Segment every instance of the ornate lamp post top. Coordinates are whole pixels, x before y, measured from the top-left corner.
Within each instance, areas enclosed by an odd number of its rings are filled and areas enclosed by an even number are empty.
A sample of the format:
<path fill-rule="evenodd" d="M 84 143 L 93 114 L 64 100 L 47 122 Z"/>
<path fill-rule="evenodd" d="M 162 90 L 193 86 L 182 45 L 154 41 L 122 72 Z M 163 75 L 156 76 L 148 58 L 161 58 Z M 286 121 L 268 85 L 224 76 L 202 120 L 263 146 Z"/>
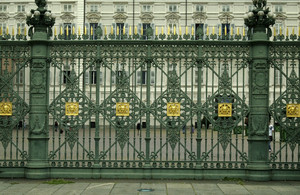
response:
<path fill-rule="evenodd" d="M 52 28 L 55 23 L 55 18 L 52 14 L 50 10 L 49 12 L 45 7 L 47 5 L 47 1 L 45 0 L 35 0 L 35 2 L 38 7 L 36 10 L 33 9 L 29 12 L 27 14 L 26 22 L 28 26 L 30 26 L 29 30 L 28 35 L 32 37 L 33 33 L 33 29 L 34 27 L 34 32 L 46 32 L 48 37 L 52 36 Z"/>
<path fill-rule="evenodd" d="M 266 7 L 267 1 L 268 0 L 252 0 L 255 7 L 254 9 L 246 14 L 245 13 L 244 19 L 245 25 L 248 26 L 249 30 L 248 31 L 248 36 L 250 35 L 252 28 L 259 27 L 262 29 L 260 30 L 265 30 L 265 28 L 267 28 L 269 37 L 271 36 L 271 31 L 270 26 L 274 25 L 275 23 L 275 14 L 274 14 Z"/>

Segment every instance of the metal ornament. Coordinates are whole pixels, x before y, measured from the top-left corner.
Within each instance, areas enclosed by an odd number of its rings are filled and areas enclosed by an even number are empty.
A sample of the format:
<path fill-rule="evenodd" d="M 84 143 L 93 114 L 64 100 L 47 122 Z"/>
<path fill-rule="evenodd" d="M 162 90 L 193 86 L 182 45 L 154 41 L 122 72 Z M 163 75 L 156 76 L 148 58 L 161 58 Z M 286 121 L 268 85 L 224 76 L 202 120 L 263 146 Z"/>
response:
<path fill-rule="evenodd" d="M 79 112 L 79 103 L 77 102 L 66 102 L 65 109 L 67 117 L 68 116 L 77 116 Z"/>
<path fill-rule="evenodd" d="M 117 102 L 116 105 L 116 116 L 129 116 L 129 103 L 121 102 Z"/>
<path fill-rule="evenodd" d="M 221 117 L 231 117 L 232 115 L 232 103 L 218 103 L 218 116 Z"/>
<path fill-rule="evenodd" d="M 180 103 L 167 103 L 167 116 L 180 116 Z"/>
<path fill-rule="evenodd" d="M 12 116 L 12 103 L 10 102 L 0 102 L 0 116 Z"/>
<path fill-rule="evenodd" d="M 287 104 L 286 109 L 286 116 L 289 117 L 300 117 L 300 104 Z"/>

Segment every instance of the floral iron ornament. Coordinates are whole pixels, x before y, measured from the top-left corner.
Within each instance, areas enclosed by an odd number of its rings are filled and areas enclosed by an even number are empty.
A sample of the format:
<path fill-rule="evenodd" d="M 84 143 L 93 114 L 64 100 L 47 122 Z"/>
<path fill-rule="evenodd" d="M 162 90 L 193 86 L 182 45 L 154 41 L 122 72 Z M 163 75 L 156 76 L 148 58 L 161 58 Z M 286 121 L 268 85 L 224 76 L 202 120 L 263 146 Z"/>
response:
<path fill-rule="evenodd" d="M 272 13 L 269 9 L 270 8 L 266 8 L 267 1 L 265 0 L 253 0 L 253 4 L 255 7 L 254 9 L 246 14 L 245 14 L 244 18 L 245 24 L 249 28 L 248 32 L 248 36 L 249 38 L 251 34 L 250 34 L 252 29 L 257 26 L 260 26 L 268 29 L 268 36 L 270 37 L 272 34 L 270 27 L 271 25 L 272 27 L 275 23 L 275 14 Z"/>
<path fill-rule="evenodd" d="M 47 4 L 46 0 L 35 0 L 35 2 L 38 7 L 38 9 L 36 10 L 32 9 L 31 11 L 26 14 L 27 15 L 26 22 L 27 25 L 30 26 L 28 34 L 31 38 L 33 34 L 33 28 L 35 28 L 35 32 L 41 31 L 45 31 L 45 27 L 46 28 L 48 37 L 51 37 L 52 35 L 52 28 L 55 23 L 55 18 L 52 14 L 50 10 L 49 12 L 45 7 Z"/>

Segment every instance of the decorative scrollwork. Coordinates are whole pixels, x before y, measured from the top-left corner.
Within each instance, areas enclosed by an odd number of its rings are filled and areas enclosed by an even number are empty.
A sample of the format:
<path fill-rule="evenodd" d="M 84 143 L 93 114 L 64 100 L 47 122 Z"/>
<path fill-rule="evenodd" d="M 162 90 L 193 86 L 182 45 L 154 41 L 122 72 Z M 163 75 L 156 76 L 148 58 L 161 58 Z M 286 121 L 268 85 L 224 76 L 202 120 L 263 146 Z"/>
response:
<path fill-rule="evenodd" d="M 286 116 L 289 117 L 300 117 L 300 104 L 287 104 L 286 109 Z"/>
<path fill-rule="evenodd" d="M 232 115 L 232 103 L 218 103 L 218 116 L 221 117 L 231 117 Z"/>
<path fill-rule="evenodd" d="M 129 103 L 119 102 L 117 102 L 116 105 L 116 116 L 129 116 Z"/>

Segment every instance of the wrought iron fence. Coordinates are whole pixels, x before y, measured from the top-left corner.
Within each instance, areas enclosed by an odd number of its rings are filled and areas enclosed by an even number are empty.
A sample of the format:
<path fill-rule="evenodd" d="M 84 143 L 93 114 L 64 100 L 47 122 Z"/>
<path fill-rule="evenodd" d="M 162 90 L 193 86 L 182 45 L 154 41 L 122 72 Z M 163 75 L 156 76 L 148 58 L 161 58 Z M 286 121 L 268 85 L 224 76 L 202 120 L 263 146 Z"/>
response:
<path fill-rule="evenodd" d="M 65 170 L 74 171 L 73 177 L 128 177 L 126 173 L 138 178 L 170 178 L 162 174 L 173 172 L 172 178 L 219 178 L 229 173 L 234 175 L 255 180 L 284 179 L 299 179 L 298 172 L 291 172 L 299 169 L 299 117 L 300 33 L 297 39 L 293 29 L 292 34 L 274 36 L 273 41 L 269 41 L 265 30 L 274 22 L 268 11 L 259 3 L 254 14 L 244 19 L 249 28 L 248 33 L 231 30 L 231 34 L 216 34 L 214 28 L 210 33 L 194 35 L 194 29 L 183 34 L 179 28 L 177 33 L 158 33 L 158 29 L 148 30 L 145 36 L 137 32 L 131 33 L 114 34 L 113 30 L 108 35 L 106 27 L 96 29 L 96 35 L 84 33 L 76 36 L 74 28 L 71 34 L 56 33 L 54 28 L 54 39 L 50 40 L 54 22 L 44 10 L 39 8 L 46 21 L 47 30 L 37 28 L 35 33 L 30 28 L 29 39 L 24 35 L 0 31 L 0 62 L 1 66 L 0 89 L 0 140 L 2 144 L 0 148 L 0 169 L 5 171 L 0 177 L 11 175 L 31 178 L 60 177 L 65 176 Z M 268 123 L 276 124 L 273 142 L 269 142 Z M 29 23 L 34 26 L 36 21 L 31 18 L 40 16 L 35 14 L 28 18 Z M 17 167 L 23 168 L 15 172 L 9 170 Z M 217 170 L 218 176 L 209 176 L 213 172 Z M 262 17 L 266 17 L 266 24 L 262 23 Z M 256 16 L 257 23 L 250 22 Z M 268 153 L 268 143 L 272 150 Z"/>

